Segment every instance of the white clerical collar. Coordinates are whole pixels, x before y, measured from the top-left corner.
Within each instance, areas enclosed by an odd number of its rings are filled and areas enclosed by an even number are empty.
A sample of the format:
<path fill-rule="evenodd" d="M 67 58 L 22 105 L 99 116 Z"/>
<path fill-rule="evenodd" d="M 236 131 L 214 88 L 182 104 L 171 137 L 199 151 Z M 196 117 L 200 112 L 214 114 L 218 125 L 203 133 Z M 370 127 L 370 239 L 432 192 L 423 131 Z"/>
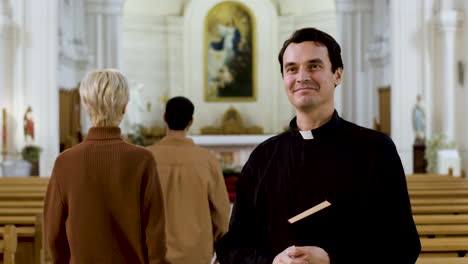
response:
<path fill-rule="evenodd" d="M 303 139 L 307 140 L 314 139 L 314 137 L 312 133 L 313 132 L 309 130 L 307 131 L 299 131 L 303 138 Z"/>

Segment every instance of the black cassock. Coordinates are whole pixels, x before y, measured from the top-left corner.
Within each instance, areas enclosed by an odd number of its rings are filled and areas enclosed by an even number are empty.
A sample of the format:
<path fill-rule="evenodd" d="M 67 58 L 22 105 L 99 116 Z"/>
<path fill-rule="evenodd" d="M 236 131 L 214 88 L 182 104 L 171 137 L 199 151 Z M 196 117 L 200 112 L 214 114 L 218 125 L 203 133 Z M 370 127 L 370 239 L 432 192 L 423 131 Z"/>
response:
<path fill-rule="evenodd" d="M 275 256 L 290 246 L 319 246 L 327 251 L 333 264 L 340 263 L 370 263 L 374 264 L 389 263 L 402 264 L 415 263 L 420 251 L 420 243 L 417 231 L 412 217 L 404 171 L 394 144 L 390 138 L 382 133 L 355 125 L 339 117 L 336 110 L 331 120 L 322 126 L 311 131 L 313 139 L 305 139 L 297 129 L 296 118 L 291 121 L 289 130 L 262 143 L 253 152 L 244 167 L 237 186 L 236 200 L 232 213 L 229 231 L 217 244 L 216 251 L 221 264 L 272 263 Z M 290 225 L 288 219 L 326 200 L 333 205 Z"/>

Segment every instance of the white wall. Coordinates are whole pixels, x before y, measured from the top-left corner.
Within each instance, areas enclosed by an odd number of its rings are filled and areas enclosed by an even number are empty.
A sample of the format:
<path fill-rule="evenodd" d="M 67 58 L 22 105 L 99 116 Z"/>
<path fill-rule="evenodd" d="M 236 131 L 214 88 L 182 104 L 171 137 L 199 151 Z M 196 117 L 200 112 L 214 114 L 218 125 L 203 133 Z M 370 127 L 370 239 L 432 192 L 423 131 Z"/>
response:
<path fill-rule="evenodd" d="M 151 16 L 179 15 L 181 15 L 184 3 L 184 0 L 169 0 L 171 1 L 163 0 L 126 0 L 125 7 L 125 15 Z"/>
<path fill-rule="evenodd" d="M 160 100 L 169 89 L 168 49 L 167 30 L 167 18 L 160 16 L 146 16 L 126 15 L 124 18 L 124 32 L 123 41 L 124 59 L 123 70 L 131 84 L 135 82 L 145 86 L 141 89 L 140 97 L 144 110 L 139 112 L 141 115 L 140 121 L 143 124 L 150 124 L 162 126 L 162 111 L 163 104 Z M 130 101 L 137 99 L 131 96 Z M 150 107 L 148 112 L 148 103 Z"/>

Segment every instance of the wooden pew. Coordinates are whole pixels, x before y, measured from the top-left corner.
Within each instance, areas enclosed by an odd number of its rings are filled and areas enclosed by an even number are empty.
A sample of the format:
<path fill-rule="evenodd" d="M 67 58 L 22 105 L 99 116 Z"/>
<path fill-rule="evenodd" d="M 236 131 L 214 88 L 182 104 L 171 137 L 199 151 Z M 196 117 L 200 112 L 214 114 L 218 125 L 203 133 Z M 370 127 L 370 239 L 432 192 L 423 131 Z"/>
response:
<path fill-rule="evenodd" d="M 414 205 L 413 204 L 412 209 L 413 214 L 459 214 L 468 213 L 468 205 Z"/>
<path fill-rule="evenodd" d="M 17 225 L 19 248 L 17 252 L 17 263 L 30 263 L 41 264 L 45 263 L 45 257 L 41 257 L 42 247 L 42 217 L 37 217 L 38 214 L 42 215 L 43 207 L 43 201 L 49 180 L 48 178 L 18 177 L 0 178 L 0 234 L 5 231 L 3 225 L 10 224 Z"/>
<path fill-rule="evenodd" d="M 6 225 L 10 224 L 21 225 L 27 225 L 34 226 L 36 221 L 36 217 L 34 216 L 0 216 L 0 225 Z"/>
<path fill-rule="evenodd" d="M 50 178 L 48 177 L 12 177 L 2 176 L 4 177 L 0 177 L 0 185 L 11 183 L 18 184 L 48 184 Z"/>
<path fill-rule="evenodd" d="M 5 226 L 3 238 L 0 242 L 0 251 L 3 255 L 3 263 L 6 264 L 14 264 L 15 262 L 15 257 L 17 246 L 17 235 L 15 226 L 11 225 L 6 225 L 8 226 Z"/>
<path fill-rule="evenodd" d="M 43 208 L 0 208 L 0 216 L 25 216 L 30 215 L 34 216 L 43 212 Z"/>
<path fill-rule="evenodd" d="M 38 200 L 43 201 L 45 196 L 45 192 L 41 192 L 40 191 L 36 192 L 31 192 L 5 193 L 0 193 L 0 200 Z"/>
<path fill-rule="evenodd" d="M 468 264 L 468 258 L 464 258 L 446 257 L 421 257 L 417 260 L 416 264 Z"/>
<path fill-rule="evenodd" d="M 31 253 L 34 252 L 34 256 L 30 256 L 31 262 L 33 259 L 35 264 L 43 264 L 45 260 L 43 259 L 47 259 L 43 252 L 43 218 L 42 214 L 37 214 L 39 215 L 33 216 L 24 217 L 22 216 L 0 217 L 0 225 L 12 223 L 19 223 L 20 226 L 16 227 L 17 233 L 18 241 L 29 241 L 29 243 L 33 243 L 33 245 Z M 0 226 L 0 236 L 3 236 L 5 228 Z"/>
<path fill-rule="evenodd" d="M 422 252 L 462 252 L 466 253 L 468 250 L 468 237 L 443 237 L 439 238 L 420 238 L 422 250 Z"/>
<path fill-rule="evenodd" d="M 448 198 L 439 198 L 435 197 L 431 198 L 426 198 L 422 197 L 424 198 L 415 198 L 411 199 L 411 202 L 412 206 L 419 205 L 468 205 L 468 198 L 460 198 L 456 197 Z"/>
<path fill-rule="evenodd" d="M 47 189 L 47 186 L 0 186 L 0 192 L 3 193 L 7 193 L 28 192 L 43 192 L 45 193 Z"/>
<path fill-rule="evenodd" d="M 410 198 L 425 197 L 436 197 L 440 198 L 445 197 L 445 198 L 452 197 L 459 197 L 468 198 L 468 189 L 458 189 L 456 190 L 409 190 L 409 194 Z"/>
<path fill-rule="evenodd" d="M 460 177 L 456 177 L 444 175 L 435 176 L 437 175 L 421 176 L 407 175 L 406 178 L 407 182 L 437 182 L 437 181 L 441 182 L 460 181 L 466 180 L 467 178 Z"/>
<path fill-rule="evenodd" d="M 431 185 L 425 184 L 408 184 L 408 189 L 409 191 L 418 190 L 463 190 L 468 188 L 468 182 L 463 182 L 461 183 L 453 183 L 433 184 L 429 184 Z"/>
<path fill-rule="evenodd" d="M 468 224 L 468 214 L 452 215 L 419 215 L 415 214 L 417 215 L 413 215 L 414 220 L 417 225 L 430 224 Z"/>
<path fill-rule="evenodd" d="M 468 236 L 468 224 L 458 224 L 448 225 L 444 224 L 440 225 L 435 224 L 431 224 L 429 225 L 417 225 L 417 229 L 420 236 Z"/>
<path fill-rule="evenodd" d="M 28 200 L 20 201 L 4 200 L 0 200 L 0 208 L 43 208 L 44 204 L 44 202 L 40 200 Z"/>
<path fill-rule="evenodd" d="M 406 178 L 412 207 L 413 215 L 421 241 L 422 248 L 420 257 L 415 264 L 468 264 L 468 257 L 465 257 L 468 250 L 468 179 L 456 178 L 450 176 L 430 175 L 413 175 Z"/>
<path fill-rule="evenodd" d="M 33 226 L 18 226 L 20 227 L 16 227 L 17 238 L 18 237 L 35 237 L 35 227 Z M 0 226 L 0 237 L 3 237 L 5 233 L 6 227 L 4 226 Z"/>

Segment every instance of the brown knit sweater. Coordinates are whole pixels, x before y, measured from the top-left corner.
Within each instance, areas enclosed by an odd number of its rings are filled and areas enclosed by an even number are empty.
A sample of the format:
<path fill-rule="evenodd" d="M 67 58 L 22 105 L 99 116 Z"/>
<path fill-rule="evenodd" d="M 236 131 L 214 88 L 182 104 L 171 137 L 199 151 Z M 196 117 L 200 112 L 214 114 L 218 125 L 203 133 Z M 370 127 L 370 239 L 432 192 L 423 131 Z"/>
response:
<path fill-rule="evenodd" d="M 155 162 L 151 153 L 145 149 L 122 141 L 119 127 L 92 127 L 84 142 L 60 154 L 55 163 L 45 199 L 44 214 L 44 233 L 46 244 L 50 251 L 55 263 L 166 263 L 164 260 L 166 252 L 164 231 L 165 227 L 164 210 L 160 184 Z"/>

